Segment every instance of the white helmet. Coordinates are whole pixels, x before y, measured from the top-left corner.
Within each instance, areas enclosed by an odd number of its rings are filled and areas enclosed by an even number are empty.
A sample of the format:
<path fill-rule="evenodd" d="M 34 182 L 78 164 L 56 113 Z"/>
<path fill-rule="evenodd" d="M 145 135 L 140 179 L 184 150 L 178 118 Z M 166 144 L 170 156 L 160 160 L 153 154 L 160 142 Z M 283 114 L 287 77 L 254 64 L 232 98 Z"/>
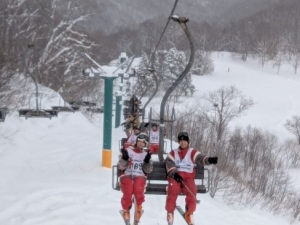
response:
<path fill-rule="evenodd" d="M 141 133 L 137 136 L 136 141 L 137 144 L 137 141 L 142 141 L 146 144 L 144 145 L 147 146 L 149 141 L 149 138 L 147 134 L 145 133 Z"/>

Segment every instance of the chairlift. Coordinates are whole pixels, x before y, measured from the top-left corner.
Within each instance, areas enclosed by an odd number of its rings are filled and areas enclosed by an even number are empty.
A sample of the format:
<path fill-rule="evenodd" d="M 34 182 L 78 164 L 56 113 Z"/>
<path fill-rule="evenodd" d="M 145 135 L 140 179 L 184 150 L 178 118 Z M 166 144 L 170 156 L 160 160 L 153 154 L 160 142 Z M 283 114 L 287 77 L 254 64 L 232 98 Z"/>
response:
<path fill-rule="evenodd" d="M 91 107 L 96 106 L 96 103 L 95 102 L 87 101 L 71 101 L 68 103 L 72 106 L 70 107 L 76 106 L 76 107 L 80 106 L 85 107 Z"/>
<path fill-rule="evenodd" d="M 41 106 L 42 98 L 42 94 L 40 93 L 37 94 L 38 95 L 40 96 L 40 100 L 36 96 L 36 109 L 31 109 L 30 102 L 32 95 L 37 95 L 34 93 L 32 94 L 31 94 L 29 102 L 29 108 L 27 109 L 20 109 L 19 111 L 19 115 L 20 117 L 24 117 L 27 119 L 32 117 L 47 118 L 51 119 L 51 118 L 55 116 L 56 117 L 58 116 L 58 112 L 57 110 L 49 109 L 42 109 Z M 39 100 L 39 104 L 38 105 L 38 100 Z"/>
<path fill-rule="evenodd" d="M 0 107 L 0 122 L 4 122 L 5 120 L 6 115 L 10 112 L 9 111 L 7 107 Z"/>
<path fill-rule="evenodd" d="M 92 113 L 103 113 L 104 111 L 103 107 L 98 108 L 94 107 L 90 107 L 85 110 Z"/>
<path fill-rule="evenodd" d="M 78 110 L 74 110 L 74 108 L 66 106 L 53 106 L 51 107 L 54 111 L 55 110 L 59 112 L 71 112 L 76 113 L 74 112 L 79 110 L 79 107 Z"/>
<path fill-rule="evenodd" d="M 145 194 L 165 195 L 167 194 L 166 190 L 168 183 L 166 167 L 165 162 L 157 161 L 153 161 L 153 171 L 147 176 L 147 180 Z M 201 193 L 203 194 L 209 192 L 210 188 L 210 171 L 206 168 L 202 166 L 198 166 L 194 169 L 196 170 L 195 181 L 197 189 L 197 193 Z M 116 164 L 112 168 L 112 189 L 120 191 L 120 178 L 121 172 L 118 168 Z M 181 196 L 184 193 L 180 193 Z"/>
<path fill-rule="evenodd" d="M 186 67 L 182 73 L 176 80 L 172 85 L 166 92 L 161 102 L 160 119 L 156 121 L 158 121 L 160 125 L 160 139 L 159 137 L 160 150 L 158 156 L 159 161 L 153 161 L 153 170 L 147 177 L 147 184 L 145 190 L 145 194 L 167 195 L 166 188 L 168 183 L 167 179 L 167 175 L 166 166 L 164 160 L 163 151 L 161 147 L 163 142 L 163 131 L 164 123 L 169 121 L 164 119 L 165 105 L 167 100 L 169 96 L 172 92 L 178 85 L 182 81 L 189 71 L 193 63 L 195 51 L 193 41 L 187 26 L 188 19 L 184 17 L 180 17 L 172 15 L 173 11 L 172 12 L 170 18 L 175 21 L 179 23 L 181 27 L 184 31 L 189 41 L 190 45 L 190 56 L 189 61 Z M 203 166 L 199 166 L 195 167 L 196 172 L 195 179 L 197 189 L 197 193 L 207 193 L 210 188 L 210 173 L 208 169 Z M 120 190 L 120 176 L 121 172 L 115 164 L 112 171 L 112 188 L 115 190 Z M 175 119 L 175 114 L 174 117 L 172 115 L 171 121 Z M 151 56 L 150 61 L 153 60 Z M 151 116 L 150 121 L 151 123 Z"/>
<path fill-rule="evenodd" d="M 163 161 L 153 161 L 153 170 L 147 177 L 147 182 L 146 187 L 145 194 L 166 195 L 167 194 L 166 190 L 167 184 L 168 186 L 168 181 L 165 162 Z M 203 166 L 198 166 L 194 168 L 196 169 L 195 177 L 195 181 L 197 189 L 197 193 L 205 193 L 209 192 L 210 188 L 210 171 Z M 120 191 L 120 178 L 121 172 L 115 164 L 112 168 L 112 189 Z M 122 138 L 119 142 L 119 149 L 124 149 L 124 146 L 128 138 Z M 149 120 L 147 128 L 150 128 L 149 124 L 160 120 L 151 119 L 152 109 L 150 108 Z M 173 123 L 175 120 L 175 112 L 173 108 L 172 115 L 172 119 L 168 121 L 166 119 L 165 122 L 169 122 Z M 164 141 L 164 148 L 163 153 L 165 156 L 166 152 L 165 149 L 167 145 L 167 141 Z M 161 148 L 159 154 L 161 154 Z M 180 195 L 184 195 L 181 192 Z"/>
<path fill-rule="evenodd" d="M 78 111 L 80 107 L 78 107 L 74 109 L 73 107 L 67 106 L 66 105 L 66 101 L 63 99 L 62 99 L 64 103 L 64 106 L 60 106 L 60 99 L 62 98 L 59 98 L 59 106 L 51 106 L 52 109 L 55 110 L 59 112 L 70 112 L 75 113 L 75 111 Z"/>

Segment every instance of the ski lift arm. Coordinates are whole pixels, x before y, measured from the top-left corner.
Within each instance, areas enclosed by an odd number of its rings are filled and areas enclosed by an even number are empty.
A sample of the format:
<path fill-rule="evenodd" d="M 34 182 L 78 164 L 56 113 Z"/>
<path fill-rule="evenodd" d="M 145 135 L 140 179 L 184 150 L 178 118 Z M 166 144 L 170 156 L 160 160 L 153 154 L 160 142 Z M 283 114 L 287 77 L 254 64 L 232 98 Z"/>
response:
<path fill-rule="evenodd" d="M 176 80 L 173 84 L 166 92 L 163 98 L 161 103 L 160 114 L 160 132 L 159 143 L 160 149 L 162 149 L 163 143 L 163 133 L 164 121 L 165 105 L 169 96 L 186 76 L 188 73 L 193 64 L 194 60 L 195 49 L 194 48 L 193 39 L 189 31 L 186 22 L 187 24 L 188 19 L 179 19 L 179 16 L 177 20 L 174 21 L 178 22 L 181 27 L 186 35 L 188 39 L 190 46 L 190 54 L 189 61 L 186 67 L 182 73 Z M 159 156 L 159 160 L 162 161 L 163 159 L 163 151 L 160 151 L 158 155 Z"/>
<path fill-rule="evenodd" d="M 92 62 L 105 74 L 107 73 L 102 69 L 103 68 L 99 65 L 101 64 L 99 64 L 86 53 L 83 53 L 83 56 Z"/>

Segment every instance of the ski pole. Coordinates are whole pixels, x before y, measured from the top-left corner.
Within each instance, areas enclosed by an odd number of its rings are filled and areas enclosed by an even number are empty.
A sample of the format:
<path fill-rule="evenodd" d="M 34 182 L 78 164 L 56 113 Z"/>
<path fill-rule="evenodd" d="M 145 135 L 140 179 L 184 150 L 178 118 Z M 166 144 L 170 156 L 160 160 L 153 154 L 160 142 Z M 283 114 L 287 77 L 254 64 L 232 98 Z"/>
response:
<path fill-rule="evenodd" d="M 184 185 L 186 184 L 182 181 L 181 180 L 182 186 L 183 184 L 188 191 L 193 197 L 196 201 L 197 205 L 198 204 L 200 203 L 200 199 L 199 201 L 194 194 L 187 186 L 188 185 Z"/>

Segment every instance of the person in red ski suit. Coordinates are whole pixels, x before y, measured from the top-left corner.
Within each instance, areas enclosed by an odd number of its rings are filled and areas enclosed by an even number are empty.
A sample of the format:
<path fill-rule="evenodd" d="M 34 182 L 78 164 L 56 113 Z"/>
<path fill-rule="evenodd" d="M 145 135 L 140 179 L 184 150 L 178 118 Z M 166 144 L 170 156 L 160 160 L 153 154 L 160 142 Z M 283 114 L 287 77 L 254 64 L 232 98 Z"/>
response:
<path fill-rule="evenodd" d="M 185 199 L 186 205 L 185 219 L 189 225 L 193 225 L 193 213 L 196 209 L 196 198 L 197 190 L 195 182 L 195 165 L 203 166 L 204 165 L 217 164 L 218 158 L 216 157 L 210 157 L 202 154 L 195 149 L 189 146 L 189 137 L 187 132 L 180 132 L 178 135 L 179 148 L 171 150 L 165 160 L 168 178 L 167 195 L 165 208 L 167 212 L 167 220 L 170 225 L 173 221 L 173 215 L 175 208 L 178 195 L 182 192 L 186 197 Z M 190 190 L 192 193 L 191 195 Z"/>
<path fill-rule="evenodd" d="M 141 131 L 140 127 L 134 127 L 134 129 L 133 130 L 129 130 L 129 134 L 127 140 L 124 144 L 124 149 L 126 149 L 130 146 L 134 146 L 136 144 L 136 140 L 137 136 L 141 133 Z"/>
<path fill-rule="evenodd" d="M 149 133 L 150 140 L 149 149 L 152 154 L 158 154 L 159 150 L 159 135 L 158 124 L 154 123 L 152 124 L 152 128 Z"/>
<path fill-rule="evenodd" d="M 153 164 L 151 159 L 151 155 L 148 149 L 146 153 L 143 149 L 148 145 L 149 139 L 146 133 L 142 133 L 137 136 L 136 140 L 136 144 L 133 146 L 129 146 L 126 150 L 122 150 L 120 157 L 119 155 L 118 167 L 121 171 L 120 180 L 120 187 L 123 194 L 121 201 L 121 205 L 123 209 L 123 217 L 126 224 L 130 224 L 130 210 L 132 206 L 132 198 L 134 195 L 134 200 L 136 204 L 136 209 L 134 217 L 134 224 L 138 223 L 141 217 L 142 213 L 142 204 L 145 200 L 144 191 L 145 191 L 147 175 L 153 170 Z"/>

